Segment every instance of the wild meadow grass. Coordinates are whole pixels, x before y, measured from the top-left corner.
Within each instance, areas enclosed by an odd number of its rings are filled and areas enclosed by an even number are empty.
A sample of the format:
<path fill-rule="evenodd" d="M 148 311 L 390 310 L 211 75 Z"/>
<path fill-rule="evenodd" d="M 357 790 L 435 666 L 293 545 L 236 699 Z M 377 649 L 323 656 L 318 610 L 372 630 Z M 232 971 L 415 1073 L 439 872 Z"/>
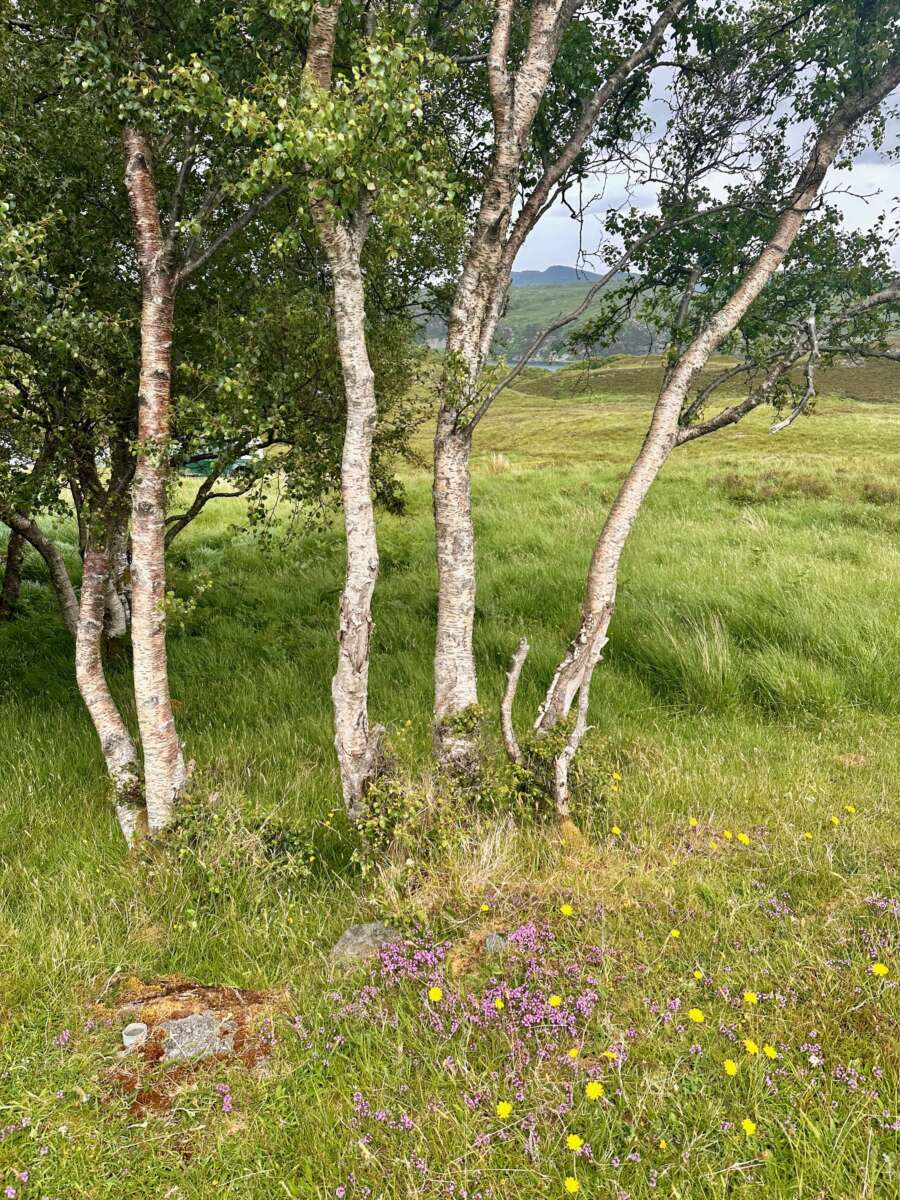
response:
<path fill-rule="evenodd" d="M 899 440 L 895 406 L 850 400 L 841 390 L 788 432 L 770 437 L 763 416 L 676 453 L 641 516 L 627 551 L 611 640 L 597 674 L 575 808 L 584 844 L 561 844 L 552 827 L 490 797 L 440 845 L 363 874 L 339 812 L 328 697 L 342 561 L 340 530 L 331 525 L 264 549 L 242 528 L 235 508 L 211 509 L 172 551 L 172 587 L 189 606 L 171 638 L 172 682 L 209 840 L 180 835 L 133 863 L 119 843 L 93 735 L 74 683 L 71 651 L 37 560 L 29 558 L 21 617 L 0 631 L 0 1195 L 18 1198 L 323 1198 L 737 1197 L 890 1198 L 900 1195 L 900 745 Z M 584 574 L 599 523 L 642 433 L 648 402 L 631 389 L 540 395 L 546 378 L 531 373 L 486 419 L 476 447 L 475 507 L 479 541 L 478 654 L 491 745 L 508 658 L 523 633 L 532 644 L 515 711 L 524 731 L 576 622 Z M 108 1082 L 121 1031 L 110 1004 L 123 980 L 176 974 L 210 983 L 284 990 L 275 1052 L 263 1069 L 216 1062 L 189 1076 L 167 1113 L 139 1112 Z M 427 797 L 434 575 L 427 475 L 409 473 L 407 517 L 383 517 L 372 670 L 371 717 L 386 724 L 400 769 Z M 408 941 L 356 976 L 333 975 L 327 951 L 347 924 L 379 918 L 402 929 Z M 111 663 L 114 688 L 131 717 L 128 663 Z M 501 952 L 485 954 L 487 933 L 509 935 Z"/>

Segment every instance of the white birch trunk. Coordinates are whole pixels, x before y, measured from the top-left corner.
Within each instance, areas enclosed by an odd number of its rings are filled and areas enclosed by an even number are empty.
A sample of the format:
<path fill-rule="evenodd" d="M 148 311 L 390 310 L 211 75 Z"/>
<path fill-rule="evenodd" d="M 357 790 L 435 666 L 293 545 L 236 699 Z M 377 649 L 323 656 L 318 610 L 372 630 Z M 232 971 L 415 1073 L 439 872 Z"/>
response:
<path fill-rule="evenodd" d="M 76 677 L 79 689 L 96 730 L 107 771 L 112 782 L 117 816 L 125 840 L 130 846 L 146 821 L 146 813 L 141 801 L 141 782 L 136 747 L 112 696 L 104 673 L 102 652 L 107 589 L 110 570 L 106 551 L 91 544 L 89 539 L 84 560 L 75 655 Z"/>
<path fill-rule="evenodd" d="M 165 514 L 171 380 L 171 350 L 174 321 L 174 271 L 166 260 L 148 146 L 141 132 L 127 128 L 123 134 L 126 181 L 142 284 L 141 339 L 137 458 L 132 501 L 132 636 L 136 706 L 143 753 L 146 807 L 150 832 L 162 829 L 171 821 L 175 805 L 187 784 L 188 774 L 176 728 L 169 689 L 165 626 Z"/>

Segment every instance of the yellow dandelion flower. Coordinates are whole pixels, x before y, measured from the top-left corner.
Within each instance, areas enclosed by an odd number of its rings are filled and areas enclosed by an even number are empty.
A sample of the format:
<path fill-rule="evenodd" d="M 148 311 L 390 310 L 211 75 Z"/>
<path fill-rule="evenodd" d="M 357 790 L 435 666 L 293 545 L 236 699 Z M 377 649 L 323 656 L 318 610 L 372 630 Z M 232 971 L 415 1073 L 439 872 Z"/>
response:
<path fill-rule="evenodd" d="M 666 1139 L 660 1138 L 658 1145 L 660 1150 L 664 1150 L 668 1148 L 668 1143 Z"/>
<path fill-rule="evenodd" d="M 502 1119 L 506 1119 L 511 1115 L 513 1105 L 508 1101 L 504 1100 L 497 1103 L 496 1110 L 497 1115 Z"/>
<path fill-rule="evenodd" d="M 505 1004 L 502 998 L 497 996 L 494 1001 L 494 1006 L 497 1011 L 501 1011 L 505 1008 Z"/>
<path fill-rule="evenodd" d="M 754 1135 L 757 1131 L 757 1126 L 755 1122 L 749 1118 L 745 1118 L 741 1123 L 741 1126 L 744 1132 L 748 1137 Z"/>
<path fill-rule="evenodd" d="M 696 817 L 691 817 L 688 822 L 690 827 L 694 828 L 698 826 L 698 821 Z"/>
<path fill-rule="evenodd" d="M 583 1139 L 576 1134 L 569 1134 L 566 1139 L 566 1144 L 569 1150 L 576 1152 L 583 1146 Z"/>
<path fill-rule="evenodd" d="M 613 771 L 612 778 L 619 783 L 622 779 L 622 774 L 618 771 Z"/>
<path fill-rule="evenodd" d="M 738 1065 L 733 1059 L 725 1059 L 723 1066 L 726 1075 L 732 1077 L 736 1075 L 738 1071 Z"/>
<path fill-rule="evenodd" d="M 681 935 L 680 930 L 676 928 L 670 931 L 670 937 L 677 940 Z"/>
<path fill-rule="evenodd" d="M 749 1005 L 756 1005 L 758 1002 L 758 997 L 756 993 L 752 991 L 746 991 L 743 995 L 744 1002 Z"/>
<path fill-rule="evenodd" d="M 576 1178 L 572 1176 L 567 1176 L 564 1181 L 564 1185 L 565 1189 L 568 1193 L 573 1195 L 579 1192 L 580 1188 L 580 1184 Z"/>
<path fill-rule="evenodd" d="M 840 822 L 840 818 L 836 815 L 832 815 L 830 819 L 830 823 L 834 826 L 838 826 Z"/>
<path fill-rule="evenodd" d="M 551 1007 L 556 1008 L 560 1007 L 562 1003 L 562 997 L 557 994 L 551 994 L 548 999 L 548 1003 Z"/>
<path fill-rule="evenodd" d="M 573 906 L 569 903 L 563 903 L 560 907 L 559 912 L 565 917 L 571 917 L 574 912 Z"/>
<path fill-rule="evenodd" d="M 702 1011 L 698 1008 L 691 1008 L 687 1014 L 688 1018 L 693 1022 L 699 1024 L 705 1022 L 705 1017 Z"/>
<path fill-rule="evenodd" d="M 881 962 L 877 962 L 872 965 L 871 970 L 873 975 L 879 977 L 883 977 L 887 975 L 889 970 L 886 964 Z"/>
<path fill-rule="evenodd" d="M 855 806 L 851 804 L 847 804 L 845 807 L 845 811 L 849 814 L 855 814 L 856 810 Z"/>
<path fill-rule="evenodd" d="M 743 1041 L 744 1047 L 748 1055 L 756 1055 L 759 1051 L 759 1045 L 752 1039 L 748 1038 Z"/>
<path fill-rule="evenodd" d="M 745 833 L 740 833 L 737 835 L 737 839 L 741 844 L 746 846 L 750 844 L 750 840 L 749 836 Z"/>
<path fill-rule="evenodd" d="M 732 840 L 733 836 L 733 832 L 729 829 L 723 830 L 723 837 L 727 840 Z"/>
<path fill-rule="evenodd" d="M 567 1051 L 568 1057 L 574 1060 L 578 1058 L 579 1054 L 579 1047 L 572 1047 Z"/>
<path fill-rule="evenodd" d="M 704 976 L 703 972 L 699 969 L 695 969 L 693 973 L 694 978 L 699 981 L 703 980 Z"/>
<path fill-rule="evenodd" d="M 436 1003 L 441 1001 L 443 997 L 443 992 L 441 988 L 437 986 L 432 986 L 428 992 L 428 999 L 431 1001 Z"/>
<path fill-rule="evenodd" d="M 708 844 L 710 849 L 714 850 L 718 848 L 718 843 L 714 839 L 710 839 Z"/>
<path fill-rule="evenodd" d="M 811 832 L 806 831 L 803 836 L 807 840 L 812 840 L 813 836 L 812 832 Z"/>
<path fill-rule="evenodd" d="M 592 1080 L 587 1083 L 585 1087 L 585 1094 L 588 1100 L 598 1100 L 604 1095 L 605 1089 L 603 1084 L 598 1081 Z"/>
<path fill-rule="evenodd" d="M 483 913 L 488 913 L 490 910 L 490 905 L 486 903 L 482 903 L 479 910 Z"/>
<path fill-rule="evenodd" d="M 614 836 L 620 836 L 622 832 L 619 826 L 615 825 L 611 827 L 611 834 Z"/>
<path fill-rule="evenodd" d="M 777 1058 L 777 1050 L 772 1044 L 763 1044 L 763 1052 L 766 1057 L 773 1060 Z"/>

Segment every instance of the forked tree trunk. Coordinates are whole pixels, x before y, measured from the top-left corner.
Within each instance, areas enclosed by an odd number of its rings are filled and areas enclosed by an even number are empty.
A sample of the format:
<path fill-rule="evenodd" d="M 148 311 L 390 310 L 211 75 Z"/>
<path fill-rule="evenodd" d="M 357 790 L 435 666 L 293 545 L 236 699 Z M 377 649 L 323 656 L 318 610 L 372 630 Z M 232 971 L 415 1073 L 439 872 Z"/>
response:
<path fill-rule="evenodd" d="M 660 393 L 645 441 L 616 498 L 596 546 L 589 570 L 581 627 L 557 669 L 535 722 L 536 731 L 545 733 L 567 718 L 576 695 L 581 695 L 580 709 L 586 714 L 586 697 L 614 610 L 619 567 L 626 540 L 642 504 L 665 461 L 678 440 L 679 419 L 693 382 L 712 354 L 732 332 L 787 255 L 819 191 L 828 170 L 852 127 L 900 83 L 900 56 L 895 57 L 877 84 L 867 94 L 849 99 L 819 136 L 772 236 L 727 302 L 710 318 L 679 359 Z M 565 757 L 557 761 L 556 800 L 561 809 L 567 802 L 567 771 L 587 724 L 580 714 Z"/>
<path fill-rule="evenodd" d="M 169 687 L 166 645 L 165 590 L 165 512 L 171 391 L 171 352 L 174 322 L 175 270 L 166 256 L 147 141 L 138 130 L 124 130 L 125 176 L 142 284 L 141 339 L 137 457 L 132 500 L 132 634 L 135 696 L 143 755 L 147 817 L 151 832 L 162 829 L 171 821 L 175 804 L 186 787 L 188 774 L 175 723 Z"/>
<path fill-rule="evenodd" d="M 440 411 L 435 439 L 433 496 L 437 539 L 438 607 L 435 659 L 435 744 L 438 757 L 446 766 L 471 768 L 477 753 L 470 722 L 463 727 L 452 719 L 478 701 L 473 639 L 475 608 L 475 535 L 472 521 L 470 459 L 473 431 L 493 399 L 479 393 L 478 378 L 489 352 L 509 287 L 514 258 L 583 149 L 602 112 L 611 105 L 636 73 L 656 56 L 672 23 L 689 0 L 672 0 L 650 28 L 644 41 L 618 64 L 584 102 L 573 131 L 554 161 L 550 162 L 511 220 L 520 185 L 522 166 L 532 126 L 548 86 L 563 35 L 578 8 L 577 0 L 538 0 L 531 6 L 526 45 L 512 68 L 509 42 L 518 17 L 512 0 L 494 0 L 494 25 L 486 63 L 494 139 L 494 153 L 449 322 Z"/>
<path fill-rule="evenodd" d="M 26 543 L 22 535 L 11 529 L 7 544 L 2 585 L 0 589 L 0 621 L 8 621 L 14 618 L 21 589 L 23 563 Z"/>
<path fill-rule="evenodd" d="M 2 520 L 15 532 L 19 534 L 36 549 L 44 560 L 57 601 L 66 627 L 74 639 L 76 637 L 78 621 L 78 600 L 71 582 L 65 562 L 59 550 L 38 525 L 34 519 L 19 513 L 4 513 Z"/>
<path fill-rule="evenodd" d="M 112 783 L 117 817 L 125 840 L 130 846 L 146 823 L 146 811 L 141 801 L 141 784 L 137 750 L 109 689 L 104 670 L 102 653 L 107 590 L 110 567 L 106 550 L 92 544 L 89 536 L 84 559 L 75 658 L 77 683 L 97 733 L 106 768 Z"/>

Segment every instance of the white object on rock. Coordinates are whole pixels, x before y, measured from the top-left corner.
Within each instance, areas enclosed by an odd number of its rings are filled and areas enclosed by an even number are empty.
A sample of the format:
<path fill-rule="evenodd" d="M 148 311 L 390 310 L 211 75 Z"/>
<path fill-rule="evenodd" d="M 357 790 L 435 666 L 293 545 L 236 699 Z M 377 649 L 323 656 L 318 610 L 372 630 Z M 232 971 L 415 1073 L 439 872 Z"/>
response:
<path fill-rule="evenodd" d="M 122 1041 L 125 1049 L 128 1050 L 144 1042 L 148 1034 L 148 1026 L 142 1022 L 134 1022 L 127 1025 L 122 1032 Z"/>

